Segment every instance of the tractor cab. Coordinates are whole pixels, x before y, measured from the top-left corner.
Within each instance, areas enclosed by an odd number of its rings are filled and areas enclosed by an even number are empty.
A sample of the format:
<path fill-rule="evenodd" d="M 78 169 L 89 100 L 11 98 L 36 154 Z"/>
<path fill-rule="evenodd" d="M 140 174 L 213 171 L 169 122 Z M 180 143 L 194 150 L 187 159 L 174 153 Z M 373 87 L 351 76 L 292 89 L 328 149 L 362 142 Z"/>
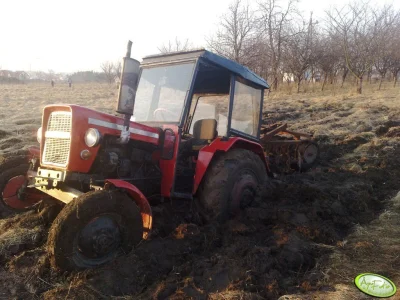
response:
<path fill-rule="evenodd" d="M 198 159 L 205 155 L 201 152 L 207 150 L 206 146 L 216 145 L 216 151 L 224 151 L 218 148 L 226 146 L 231 138 L 240 138 L 242 143 L 259 141 L 264 91 L 269 88 L 266 81 L 242 65 L 203 49 L 199 50 L 148 56 L 143 59 L 137 89 L 131 121 L 154 127 L 163 127 L 164 139 L 175 140 L 173 145 L 165 140 L 164 145 L 164 153 L 171 153 L 169 158 L 176 161 L 174 172 L 168 171 L 174 179 L 171 196 L 191 198 L 197 188 L 193 178 L 201 176 L 198 169 Z M 172 147 L 178 147 L 175 157 Z"/>
<path fill-rule="evenodd" d="M 149 56 L 145 57 L 141 64 L 141 72 L 136 97 L 132 121 L 155 126 L 162 124 L 173 124 L 181 128 L 183 135 L 200 139 L 197 135 L 204 130 L 207 131 L 211 130 L 211 140 L 215 139 L 214 133 L 221 137 L 240 136 L 251 140 L 258 141 L 260 132 L 259 128 L 262 111 L 264 89 L 269 89 L 267 82 L 245 67 L 225 58 L 205 50 L 191 51 Z M 215 126 L 215 131 L 211 129 Z"/>

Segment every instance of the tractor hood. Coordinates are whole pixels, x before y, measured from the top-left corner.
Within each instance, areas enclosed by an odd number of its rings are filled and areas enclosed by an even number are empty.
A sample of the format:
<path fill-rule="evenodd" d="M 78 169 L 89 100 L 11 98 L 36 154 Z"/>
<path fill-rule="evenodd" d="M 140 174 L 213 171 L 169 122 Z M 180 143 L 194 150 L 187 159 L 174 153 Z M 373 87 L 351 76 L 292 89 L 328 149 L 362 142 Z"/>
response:
<path fill-rule="evenodd" d="M 84 172 L 88 172 L 91 166 L 94 161 L 100 146 L 99 144 L 92 147 L 88 147 L 85 142 L 85 134 L 89 128 L 97 129 L 101 136 L 108 135 L 119 136 L 123 126 L 124 120 L 123 118 L 100 112 L 87 108 L 76 105 L 51 105 L 44 108 L 42 121 L 41 164 L 46 166 L 65 169 L 69 171 Z M 134 122 L 130 122 L 130 139 L 144 142 L 159 146 L 159 133 L 161 129 L 148 126 Z M 83 150 L 90 150 L 90 156 L 84 160 L 80 157 Z"/>

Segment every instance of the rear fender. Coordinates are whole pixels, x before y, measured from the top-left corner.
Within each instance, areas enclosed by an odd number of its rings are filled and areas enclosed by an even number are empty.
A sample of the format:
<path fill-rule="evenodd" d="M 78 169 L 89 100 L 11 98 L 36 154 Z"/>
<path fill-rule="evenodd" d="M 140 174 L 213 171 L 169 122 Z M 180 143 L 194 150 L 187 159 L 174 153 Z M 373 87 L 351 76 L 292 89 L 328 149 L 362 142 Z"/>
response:
<path fill-rule="evenodd" d="M 147 199 L 137 187 L 125 181 L 116 179 L 107 179 L 105 185 L 105 189 L 109 189 L 111 185 L 112 186 L 125 190 L 139 207 L 141 213 L 143 225 L 143 239 L 147 239 L 150 233 L 152 226 L 152 212 L 151 207 Z"/>
<path fill-rule="evenodd" d="M 196 193 L 209 166 L 218 151 L 224 153 L 232 149 L 240 148 L 252 151 L 260 157 L 265 166 L 267 175 L 270 173 L 269 167 L 262 147 L 259 143 L 253 142 L 239 137 L 230 138 L 225 141 L 220 138 L 218 138 L 208 145 L 202 148 L 199 152 L 196 167 L 193 190 L 193 194 Z"/>

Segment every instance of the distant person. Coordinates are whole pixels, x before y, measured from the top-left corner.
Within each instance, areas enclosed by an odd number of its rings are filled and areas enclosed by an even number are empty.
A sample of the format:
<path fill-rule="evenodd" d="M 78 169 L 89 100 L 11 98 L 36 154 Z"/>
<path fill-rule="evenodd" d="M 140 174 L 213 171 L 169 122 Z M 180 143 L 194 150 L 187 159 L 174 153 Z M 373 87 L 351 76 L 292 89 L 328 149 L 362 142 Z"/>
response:
<path fill-rule="evenodd" d="M 54 80 L 52 78 L 51 83 L 52 87 L 54 87 Z"/>
<path fill-rule="evenodd" d="M 69 77 L 68 82 L 70 89 L 72 85 L 72 81 Z"/>

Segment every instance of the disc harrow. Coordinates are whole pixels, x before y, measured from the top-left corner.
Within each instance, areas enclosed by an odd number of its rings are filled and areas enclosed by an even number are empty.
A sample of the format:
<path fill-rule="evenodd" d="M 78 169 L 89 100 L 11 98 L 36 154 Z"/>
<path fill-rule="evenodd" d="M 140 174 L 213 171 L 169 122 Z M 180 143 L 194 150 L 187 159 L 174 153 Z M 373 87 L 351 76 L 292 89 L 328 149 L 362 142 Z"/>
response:
<path fill-rule="evenodd" d="M 262 125 L 261 130 L 261 143 L 264 147 L 266 156 L 269 160 L 270 167 L 272 172 L 277 174 L 288 173 L 295 171 L 305 171 L 311 168 L 316 161 L 319 155 L 319 148 L 317 143 L 312 140 L 312 135 L 288 130 L 287 127 L 287 123 L 275 123 L 270 125 Z"/>

